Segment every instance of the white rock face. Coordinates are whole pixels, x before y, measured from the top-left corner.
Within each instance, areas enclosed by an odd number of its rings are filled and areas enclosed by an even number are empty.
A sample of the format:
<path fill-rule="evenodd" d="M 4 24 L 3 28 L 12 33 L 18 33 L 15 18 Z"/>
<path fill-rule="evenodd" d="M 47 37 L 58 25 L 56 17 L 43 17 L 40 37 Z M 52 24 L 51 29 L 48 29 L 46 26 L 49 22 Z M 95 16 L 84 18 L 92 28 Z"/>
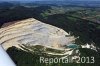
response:
<path fill-rule="evenodd" d="M 1 28 L 0 31 L 0 45 L 1 43 L 4 47 L 6 49 L 12 46 L 20 47 L 19 46 L 19 44 L 36 45 L 39 45 L 48 46 L 52 47 L 57 48 L 70 43 L 76 38 L 72 37 L 66 37 L 66 35 L 70 35 L 68 33 L 61 29 L 48 24 L 43 23 L 33 18 L 29 18 L 31 19 L 27 19 L 25 20 L 19 21 L 7 27 Z"/>

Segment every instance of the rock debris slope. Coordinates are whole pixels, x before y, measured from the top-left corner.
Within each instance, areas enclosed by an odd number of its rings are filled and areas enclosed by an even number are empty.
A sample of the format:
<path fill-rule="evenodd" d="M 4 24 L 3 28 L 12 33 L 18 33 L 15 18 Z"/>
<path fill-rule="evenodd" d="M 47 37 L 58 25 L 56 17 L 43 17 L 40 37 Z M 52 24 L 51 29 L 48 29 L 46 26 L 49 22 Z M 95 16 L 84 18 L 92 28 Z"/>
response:
<path fill-rule="evenodd" d="M 24 19 L 26 20 L 19 21 L 7 27 L 1 28 L 0 31 L 0 45 L 1 43 L 4 47 L 6 49 L 12 46 L 15 46 L 19 48 L 21 47 L 19 45 L 23 44 L 28 45 L 40 45 L 56 48 L 60 48 L 67 44 L 71 43 L 75 38 L 71 36 L 67 37 L 69 34 L 62 29 L 56 27 L 48 24 L 42 23 L 42 22 L 37 20 L 33 18 L 28 18 L 30 19 Z"/>

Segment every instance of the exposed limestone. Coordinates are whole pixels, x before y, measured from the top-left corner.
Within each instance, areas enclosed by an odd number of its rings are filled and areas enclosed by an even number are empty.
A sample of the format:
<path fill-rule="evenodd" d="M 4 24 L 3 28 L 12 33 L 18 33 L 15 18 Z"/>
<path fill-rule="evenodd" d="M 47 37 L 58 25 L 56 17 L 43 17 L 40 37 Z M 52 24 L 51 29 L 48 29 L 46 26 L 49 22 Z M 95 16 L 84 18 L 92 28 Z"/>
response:
<path fill-rule="evenodd" d="M 0 45 L 1 43 L 4 47 L 6 49 L 12 46 L 20 47 L 19 46 L 19 44 L 34 45 L 39 45 L 48 46 L 56 48 L 64 47 L 62 46 L 70 43 L 72 43 L 70 42 L 76 39 L 72 36 L 73 37 L 66 37 L 66 35 L 70 35 L 68 33 L 61 29 L 51 25 L 43 23 L 42 22 L 37 20 L 33 18 L 29 18 L 31 19 L 27 19 L 25 20 L 19 21 L 7 27 L 1 28 L 0 31 Z"/>

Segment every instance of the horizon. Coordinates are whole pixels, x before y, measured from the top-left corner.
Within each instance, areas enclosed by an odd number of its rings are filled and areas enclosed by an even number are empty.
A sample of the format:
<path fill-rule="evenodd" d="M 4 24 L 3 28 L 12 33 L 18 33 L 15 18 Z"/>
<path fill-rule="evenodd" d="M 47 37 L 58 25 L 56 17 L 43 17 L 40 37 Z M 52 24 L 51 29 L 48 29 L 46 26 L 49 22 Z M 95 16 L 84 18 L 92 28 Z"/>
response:
<path fill-rule="evenodd" d="M 55 1 L 53 0 L 0 0 L 1 1 L 8 1 L 6 2 L 11 1 L 17 1 L 22 2 L 27 1 L 31 2 L 29 1 Z M 54 0 L 57 1 L 88 1 L 86 0 Z M 100 1 L 100 0 L 87 0 L 90 1 Z"/>

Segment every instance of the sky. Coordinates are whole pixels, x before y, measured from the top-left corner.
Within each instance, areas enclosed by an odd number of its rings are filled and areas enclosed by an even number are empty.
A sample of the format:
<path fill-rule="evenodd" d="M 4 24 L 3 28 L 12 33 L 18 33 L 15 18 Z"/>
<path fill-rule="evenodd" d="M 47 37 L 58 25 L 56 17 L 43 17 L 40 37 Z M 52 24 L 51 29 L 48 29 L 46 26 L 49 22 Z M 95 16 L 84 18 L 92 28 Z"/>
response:
<path fill-rule="evenodd" d="M 46 0 L 0 0 L 1 1 L 48 1 Z M 100 1 L 100 0 L 78 0 L 81 1 Z M 58 1 L 68 1 L 66 0 L 55 0 Z M 50 1 L 56 1 L 54 0 L 47 0 Z M 76 0 L 72 0 L 74 1 Z"/>

